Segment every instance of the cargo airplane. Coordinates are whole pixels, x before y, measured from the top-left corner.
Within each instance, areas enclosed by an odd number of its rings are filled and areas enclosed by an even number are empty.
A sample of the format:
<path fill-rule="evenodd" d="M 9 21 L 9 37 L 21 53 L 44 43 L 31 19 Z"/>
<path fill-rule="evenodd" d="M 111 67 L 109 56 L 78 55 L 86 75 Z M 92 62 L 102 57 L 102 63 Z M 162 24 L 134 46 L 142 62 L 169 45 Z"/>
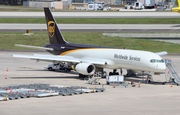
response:
<path fill-rule="evenodd" d="M 139 50 L 121 49 L 113 48 L 98 46 L 82 44 L 68 43 L 70 42 L 65 41 L 61 32 L 58 27 L 56 22 L 49 8 L 44 8 L 47 26 L 47 30 L 49 38 L 50 44 L 48 44 L 43 47 L 32 46 L 26 45 L 16 45 L 18 46 L 32 48 L 43 49 L 49 52 L 54 55 L 46 55 L 38 54 L 30 55 L 12 54 L 13 57 L 23 58 L 27 58 L 39 61 L 60 62 L 67 62 L 73 64 L 73 69 L 81 75 L 90 75 L 95 73 L 97 69 L 107 68 L 112 69 L 118 69 L 122 68 L 130 70 L 137 73 L 144 73 L 144 72 L 153 74 L 157 74 L 164 73 L 166 68 L 165 61 L 159 56 L 164 55 L 168 53 L 164 51 L 162 52 L 153 53 L 153 52 Z"/>

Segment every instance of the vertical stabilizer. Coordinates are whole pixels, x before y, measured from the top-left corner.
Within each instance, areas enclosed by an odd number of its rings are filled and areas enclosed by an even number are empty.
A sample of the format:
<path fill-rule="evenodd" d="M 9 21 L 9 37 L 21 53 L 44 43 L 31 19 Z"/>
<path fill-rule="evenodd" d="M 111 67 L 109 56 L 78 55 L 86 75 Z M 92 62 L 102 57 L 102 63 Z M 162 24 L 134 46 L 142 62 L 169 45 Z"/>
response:
<path fill-rule="evenodd" d="M 44 8 L 44 11 L 46 19 L 47 29 L 50 42 L 50 44 L 65 44 L 66 42 L 63 37 L 60 30 L 59 29 L 57 25 L 56 21 L 52 15 L 52 14 L 49 8 Z"/>

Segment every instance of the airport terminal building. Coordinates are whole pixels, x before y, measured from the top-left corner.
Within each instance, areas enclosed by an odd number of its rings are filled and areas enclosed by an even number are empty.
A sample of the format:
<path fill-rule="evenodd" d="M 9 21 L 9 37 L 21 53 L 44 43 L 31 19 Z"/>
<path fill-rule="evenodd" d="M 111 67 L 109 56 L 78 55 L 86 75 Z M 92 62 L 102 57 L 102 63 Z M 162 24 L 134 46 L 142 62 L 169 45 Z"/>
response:
<path fill-rule="evenodd" d="M 103 2 L 105 6 L 112 6 L 117 5 L 117 7 L 123 7 L 124 4 L 134 4 L 136 2 L 141 2 L 143 4 L 151 6 L 157 5 L 166 7 L 167 8 L 171 9 L 171 8 L 176 6 L 177 4 L 177 0 L 0 0 L 0 4 L 9 5 L 21 5 L 31 7 L 35 7 L 40 8 L 45 7 L 49 7 L 57 9 L 75 9 L 71 7 L 76 7 L 85 8 L 87 7 L 89 3 L 98 3 Z"/>

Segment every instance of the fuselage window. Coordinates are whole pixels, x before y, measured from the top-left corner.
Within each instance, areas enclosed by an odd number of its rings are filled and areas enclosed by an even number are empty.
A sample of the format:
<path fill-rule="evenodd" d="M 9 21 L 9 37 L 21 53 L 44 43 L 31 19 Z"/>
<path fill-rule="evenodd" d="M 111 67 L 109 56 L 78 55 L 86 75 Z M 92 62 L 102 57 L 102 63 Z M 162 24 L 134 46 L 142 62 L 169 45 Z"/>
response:
<path fill-rule="evenodd" d="M 162 60 L 155 59 L 151 59 L 150 62 L 153 63 L 164 63 L 164 62 L 163 58 Z"/>

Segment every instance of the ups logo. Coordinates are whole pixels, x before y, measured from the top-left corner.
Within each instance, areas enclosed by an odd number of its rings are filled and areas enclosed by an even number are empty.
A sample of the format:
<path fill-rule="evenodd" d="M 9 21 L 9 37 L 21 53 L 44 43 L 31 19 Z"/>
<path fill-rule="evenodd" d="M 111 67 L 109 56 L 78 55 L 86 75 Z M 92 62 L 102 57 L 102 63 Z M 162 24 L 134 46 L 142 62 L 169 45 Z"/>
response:
<path fill-rule="evenodd" d="M 54 21 L 49 21 L 48 24 L 48 32 L 50 37 L 53 37 L 55 32 L 55 25 Z"/>

